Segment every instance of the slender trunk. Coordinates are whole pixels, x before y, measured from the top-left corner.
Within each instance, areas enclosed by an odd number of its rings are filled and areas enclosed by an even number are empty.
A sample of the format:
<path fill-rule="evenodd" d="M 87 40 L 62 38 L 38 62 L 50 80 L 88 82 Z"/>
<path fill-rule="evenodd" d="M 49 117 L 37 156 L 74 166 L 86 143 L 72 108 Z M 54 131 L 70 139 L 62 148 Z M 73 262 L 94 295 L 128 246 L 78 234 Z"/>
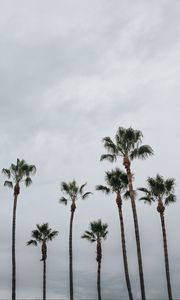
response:
<path fill-rule="evenodd" d="M 43 260 L 43 300 L 46 300 L 46 260 Z"/>
<path fill-rule="evenodd" d="M 45 238 L 42 242 L 41 250 L 42 256 L 41 261 L 43 261 L 43 300 L 46 300 L 46 267 L 47 251 L 47 247 Z"/>
<path fill-rule="evenodd" d="M 144 278 L 143 271 L 142 258 L 141 251 L 140 238 L 138 220 L 136 206 L 134 192 L 132 181 L 132 175 L 130 167 L 130 162 L 128 158 L 126 156 L 124 159 L 123 165 L 124 164 L 127 173 L 128 181 L 128 185 L 130 194 L 132 210 L 133 214 L 134 225 L 136 242 L 137 252 L 138 261 L 139 273 L 140 282 L 141 292 L 141 296 L 142 300 L 146 300 L 145 291 Z"/>
<path fill-rule="evenodd" d="M 165 209 L 161 200 L 159 200 L 158 203 L 157 211 L 160 213 L 161 224 L 162 228 L 163 240 L 164 251 L 165 267 L 166 273 L 167 285 L 169 300 L 171 300 L 173 299 L 172 296 L 171 286 L 170 275 L 169 265 L 168 250 L 167 240 L 166 235 L 166 231 L 164 215 L 164 211 Z"/>
<path fill-rule="evenodd" d="M 70 221 L 69 238 L 69 276 L 70 282 L 69 280 L 70 288 L 70 300 L 73 300 L 74 299 L 73 288 L 73 255 L 72 242 L 72 238 L 73 222 L 74 214 L 76 207 L 75 202 L 74 200 L 71 206 L 71 214 Z"/>
<path fill-rule="evenodd" d="M 97 241 L 97 257 L 96 259 L 98 264 L 97 275 L 97 286 L 98 300 L 101 300 L 101 264 L 102 254 L 101 243 L 99 239 Z"/>
<path fill-rule="evenodd" d="M 130 279 L 129 275 L 128 264 L 127 256 L 126 245 L 125 235 L 124 226 L 123 214 L 122 209 L 122 201 L 120 193 L 118 191 L 116 201 L 118 208 L 120 223 L 121 235 L 122 249 L 123 255 L 124 269 L 126 281 L 129 298 L 131 300 L 133 300 L 133 295 L 132 295 Z"/>
<path fill-rule="evenodd" d="M 14 197 L 13 210 L 12 227 L 12 300 L 16 300 L 16 254 L 15 250 L 16 232 L 16 215 L 17 201 L 18 195 L 20 192 L 19 182 L 18 184 L 17 182 L 14 188 Z"/>

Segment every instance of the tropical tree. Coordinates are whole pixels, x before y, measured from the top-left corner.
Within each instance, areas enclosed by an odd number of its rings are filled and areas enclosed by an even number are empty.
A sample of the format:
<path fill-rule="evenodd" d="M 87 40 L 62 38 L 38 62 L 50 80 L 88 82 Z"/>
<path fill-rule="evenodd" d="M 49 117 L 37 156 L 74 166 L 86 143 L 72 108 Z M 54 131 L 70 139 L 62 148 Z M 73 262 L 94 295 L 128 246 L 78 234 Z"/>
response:
<path fill-rule="evenodd" d="M 9 186 L 7 187 L 13 188 L 14 192 L 13 210 L 12 227 L 12 300 L 16 300 L 16 253 L 15 249 L 16 231 L 16 212 L 18 195 L 20 194 L 20 184 L 25 182 L 25 186 L 28 187 L 32 182 L 31 175 L 34 175 L 36 171 L 36 167 L 33 165 L 28 165 L 25 160 L 23 160 L 17 159 L 17 160 L 16 164 L 11 164 L 9 169 L 5 169 L 5 168 L 2 169 L 2 173 L 9 179 L 4 182 L 4 186 Z"/>
<path fill-rule="evenodd" d="M 128 268 L 128 263 L 126 247 L 125 233 L 124 226 L 123 214 L 122 205 L 122 193 L 125 198 L 129 197 L 128 184 L 128 179 L 126 173 L 118 168 L 115 169 L 110 171 L 106 172 L 105 178 L 106 186 L 102 185 L 97 185 L 95 190 L 99 190 L 103 192 L 107 195 L 111 193 L 116 194 L 116 202 L 118 210 L 120 222 L 121 236 L 122 251 L 123 255 L 124 269 L 126 281 L 129 297 L 130 300 L 134 299 L 132 293 L 131 289 L 131 285 Z"/>
<path fill-rule="evenodd" d="M 137 158 L 144 159 L 153 154 L 152 148 L 148 145 L 142 145 L 142 136 L 143 138 L 142 132 L 138 130 L 134 130 L 133 128 L 127 128 L 119 127 L 117 132 L 115 136 L 115 142 L 109 137 L 104 137 L 103 142 L 104 146 L 108 153 L 102 155 L 100 160 L 108 160 L 112 162 L 116 161 L 118 157 L 121 157 L 127 174 L 128 180 L 128 185 L 133 215 L 135 234 L 136 241 L 138 262 L 141 291 L 142 300 L 146 300 L 145 292 L 144 279 L 142 259 L 141 250 L 139 229 L 137 213 L 135 199 L 135 195 L 133 187 L 133 178 L 131 168 L 131 161 Z"/>
<path fill-rule="evenodd" d="M 32 245 L 36 246 L 39 244 L 41 244 L 41 252 L 42 256 L 41 260 L 43 263 L 43 300 L 46 300 L 46 269 L 47 251 L 47 242 L 51 241 L 58 235 L 58 231 L 52 231 L 51 227 L 50 229 L 48 223 L 45 223 L 41 225 L 39 224 L 36 225 L 36 229 L 32 231 L 31 235 L 32 239 L 27 242 L 27 245 Z"/>
<path fill-rule="evenodd" d="M 169 178 L 165 180 L 161 175 L 157 174 L 155 178 L 149 177 L 147 180 L 147 188 L 139 188 L 140 191 L 144 192 L 144 196 L 139 199 L 142 200 L 146 203 L 152 204 L 151 203 L 156 201 L 157 203 L 157 212 L 159 213 L 160 217 L 162 230 L 163 240 L 164 249 L 165 267 L 166 273 L 167 285 L 169 300 L 172 300 L 172 294 L 170 276 L 169 264 L 168 251 L 167 239 L 166 234 L 165 219 L 164 215 L 165 209 L 166 206 L 176 201 L 176 197 L 174 193 L 175 180 L 173 178 Z"/>
<path fill-rule="evenodd" d="M 74 299 L 73 288 L 73 254 L 72 241 L 73 223 L 74 215 L 76 208 L 76 202 L 79 197 L 83 199 L 85 199 L 91 194 L 93 193 L 89 192 L 85 192 L 84 194 L 84 189 L 86 185 L 86 183 L 82 185 L 79 187 L 76 182 L 74 179 L 73 181 L 68 183 L 64 182 L 61 183 L 61 190 L 67 197 L 66 199 L 64 196 L 60 198 L 60 203 L 67 205 L 69 199 L 71 202 L 71 214 L 70 218 L 69 237 L 69 272 L 70 282 L 69 280 L 70 288 L 70 300 L 72 300 Z"/>
<path fill-rule="evenodd" d="M 82 236 L 82 237 L 92 243 L 96 242 L 96 249 L 97 253 L 96 260 L 98 264 L 97 273 L 97 286 L 98 300 L 101 300 L 101 269 L 102 251 L 102 246 L 101 244 L 103 239 L 104 241 L 107 237 L 108 231 L 107 232 L 108 224 L 104 223 L 99 219 L 98 221 L 94 221 L 90 223 L 89 228 L 89 230 L 86 230 Z"/>

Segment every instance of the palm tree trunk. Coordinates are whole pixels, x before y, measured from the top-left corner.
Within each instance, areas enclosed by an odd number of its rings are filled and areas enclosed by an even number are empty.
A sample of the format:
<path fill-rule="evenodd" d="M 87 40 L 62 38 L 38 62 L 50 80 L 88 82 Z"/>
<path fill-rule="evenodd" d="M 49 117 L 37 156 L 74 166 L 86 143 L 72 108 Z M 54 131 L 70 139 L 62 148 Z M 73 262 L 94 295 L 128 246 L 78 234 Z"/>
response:
<path fill-rule="evenodd" d="M 71 214 L 70 221 L 69 238 L 69 276 L 70 280 L 69 285 L 70 283 L 70 300 L 73 300 L 74 299 L 73 288 L 73 255 L 72 242 L 72 238 L 73 222 L 74 214 L 76 207 L 75 202 L 73 202 L 71 206 Z"/>
<path fill-rule="evenodd" d="M 127 256 L 126 245 L 125 235 L 124 226 L 123 214 L 122 209 L 122 201 L 120 193 L 117 193 L 117 197 L 116 201 L 118 208 L 120 223 L 121 235 L 122 249 L 123 255 L 124 269 L 126 281 L 128 293 L 129 295 L 129 299 L 132 300 L 133 300 L 133 295 L 132 295 L 130 279 L 129 275 L 128 264 Z"/>
<path fill-rule="evenodd" d="M 46 300 L 46 260 L 43 260 L 43 300 Z"/>
<path fill-rule="evenodd" d="M 140 238 L 138 220 L 136 206 L 134 192 L 132 181 L 132 175 L 130 167 L 130 162 L 128 158 L 124 158 L 124 162 L 123 163 L 125 167 L 127 173 L 128 181 L 128 185 L 130 194 L 132 210 L 133 214 L 134 225 L 136 242 L 137 252 L 138 261 L 139 273 L 140 282 L 141 292 L 141 296 L 142 300 L 146 300 L 145 291 L 144 278 L 143 271 L 142 258 L 141 251 Z"/>
<path fill-rule="evenodd" d="M 98 300 L 101 300 L 101 264 L 102 254 L 101 243 L 99 239 L 97 242 L 97 257 L 96 259 L 98 263 L 97 276 L 97 288 L 98 296 Z"/>
<path fill-rule="evenodd" d="M 172 297 L 171 285 L 170 276 L 169 264 L 168 253 L 168 248 L 166 234 L 165 221 L 164 217 L 164 213 L 160 213 L 160 216 L 162 228 L 163 239 L 164 251 L 165 265 L 166 273 L 167 285 L 169 300 L 170 300 L 174 299 Z"/>
<path fill-rule="evenodd" d="M 18 183 L 17 182 L 14 188 L 14 197 L 13 210 L 12 227 L 12 300 L 16 300 L 16 254 L 15 250 L 16 232 L 16 217 L 17 199 L 18 195 L 20 191 L 20 188 Z"/>

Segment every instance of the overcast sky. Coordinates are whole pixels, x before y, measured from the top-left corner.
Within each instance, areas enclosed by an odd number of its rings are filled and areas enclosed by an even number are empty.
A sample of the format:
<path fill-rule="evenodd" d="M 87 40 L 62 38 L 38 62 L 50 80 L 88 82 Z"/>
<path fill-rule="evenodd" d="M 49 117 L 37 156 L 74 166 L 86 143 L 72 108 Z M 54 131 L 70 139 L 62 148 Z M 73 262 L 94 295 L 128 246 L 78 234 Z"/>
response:
<path fill-rule="evenodd" d="M 100 218 L 109 224 L 109 235 L 103 246 L 102 279 L 102 291 L 103 299 L 128 299 L 124 277 L 118 214 L 113 196 L 107 197 L 94 190 L 95 184 L 104 184 L 104 172 L 117 165 L 121 167 L 121 160 L 114 164 L 99 161 L 100 156 L 104 151 L 101 139 L 107 135 L 114 137 L 118 126 L 132 127 L 143 131 L 145 143 L 153 147 L 155 156 L 145 161 L 137 161 L 132 164 L 136 187 L 145 185 L 147 176 L 154 176 L 159 173 L 166 177 L 174 177 L 176 181 L 176 194 L 179 199 L 180 192 L 179 184 L 180 176 L 179 163 L 180 143 L 179 120 L 180 112 L 179 98 L 180 56 L 180 1 L 153 0 L 85 1 L 54 0 L 8 1 L 0 1 L 0 126 L 0 168 L 8 168 L 18 157 L 36 165 L 37 173 L 33 179 L 33 185 L 27 189 L 22 187 L 17 209 L 17 298 L 42 298 L 42 266 L 39 248 L 25 246 L 36 223 L 48 222 L 51 228 L 59 231 L 59 237 L 48 245 L 47 292 L 48 299 L 68 299 L 69 292 L 68 273 L 68 235 L 70 208 L 59 204 L 58 200 L 62 194 L 60 190 L 60 181 L 71 181 L 74 177 L 79 184 L 88 182 L 87 189 L 95 194 L 85 201 L 78 200 L 74 223 L 74 287 L 75 299 L 96 299 L 96 273 L 95 246 L 79 238 L 88 227 L 89 222 Z M 139 220 L 147 299 L 167 299 L 166 282 L 160 221 L 154 204 L 151 208 L 136 200 Z M 11 225 L 13 198 L 12 191 L 3 186 L 3 176 L 1 176 L 0 195 L 1 202 L 0 217 L 0 299 L 11 299 Z M 180 203 L 167 207 L 166 213 L 167 229 L 172 286 L 174 297 L 180 299 L 179 279 L 180 275 L 180 238 L 179 234 L 180 220 L 179 215 Z M 126 201 L 123 205 L 130 274 L 134 297 L 139 299 L 140 293 L 135 243 L 130 202 Z"/>

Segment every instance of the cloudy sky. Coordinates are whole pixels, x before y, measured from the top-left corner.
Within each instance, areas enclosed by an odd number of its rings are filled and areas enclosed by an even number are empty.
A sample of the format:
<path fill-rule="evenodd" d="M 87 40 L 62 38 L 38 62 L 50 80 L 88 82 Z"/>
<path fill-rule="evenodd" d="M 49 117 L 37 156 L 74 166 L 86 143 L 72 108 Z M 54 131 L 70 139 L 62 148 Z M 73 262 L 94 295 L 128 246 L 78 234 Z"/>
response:
<path fill-rule="evenodd" d="M 137 161 L 132 164 L 136 187 L 145 185 L 147 176 L 154 176 L 159 173 L 166 177 L 174 177 L 176 181 L 176 195 L 180 195 L 180 175 L 179 166 L 180 140 L 179 123 L 180 107 L 179 102 L 180 90 L 179 86 L 180 68 L 180 1 L 156 0 L 82 1 L 55 0 L 7 1 L 0 1 L 0 42 L 1 46 L 0 71 L 0 168 L 7 167 L 19 157 L 37 166 L 37 173 L 33 179 L 33 185 L 27 189 L 22 187 L 17 209 L 17 298 L 42 298 L 42 265 L 40 261 L 40 248 L 26 247 L 26 242 L 37 223 L 48 222 L 53 229 L 59 230 L 59 237 L 48 246 L 48 255 L 47 294 L 49 299 L 68 299 L 68 232 L 70 209 L 57 203 L 61 195 L 60 186 L 61 181 L 69 181 L 75 178 L 79 184 L 88 182 L 87 190 L 94 192 L 93 196 L 85 201 L 78 200 L 74 223 L 74 290 L 76 299 L 96 299 L 96 272 L 95 247 L 80 238 L 90 221 L 100 218 L 109 224 L 109 237 L 103 244 L 102 283 L 102 294 L 104 299 L 128 299 L 124 277 L 118 215 L 113 196 L 107 197 L 94 191 L 94 185 L 104 183 L 104 171 L 116 166 L 106 162 L 99 163 L 100 156 L 104 151 L 101 140 L 105 136 L 114 136 L 119 125 L 142 130 L 144 137 L 144 143 L 150 144 L 155 152 L 155 156 L 143 162 Z M 137 201 L 147 299 L 167 299 L 166 283 L 160 222 L 155 206 L 147 206 Z M 1 176 L 0 195 L 1 202 L 0 221 L 0 299 L 11 299 L 11 225 L 13 198 L 12 191 L 3 187 L 3 176 Z M 179 280 L 180 276 L 180 256 L 179 215 L 180 203 L 167 208 L 166 215 L 173 297 L 180 300 Z M 128 200 L 124 205 L 124 209 L 129 265 L 133 294 L 137 300 L 140 296 L 139 283 L 131 208 Z M 117 165 L 122 166 L 120 160 Z"/>

